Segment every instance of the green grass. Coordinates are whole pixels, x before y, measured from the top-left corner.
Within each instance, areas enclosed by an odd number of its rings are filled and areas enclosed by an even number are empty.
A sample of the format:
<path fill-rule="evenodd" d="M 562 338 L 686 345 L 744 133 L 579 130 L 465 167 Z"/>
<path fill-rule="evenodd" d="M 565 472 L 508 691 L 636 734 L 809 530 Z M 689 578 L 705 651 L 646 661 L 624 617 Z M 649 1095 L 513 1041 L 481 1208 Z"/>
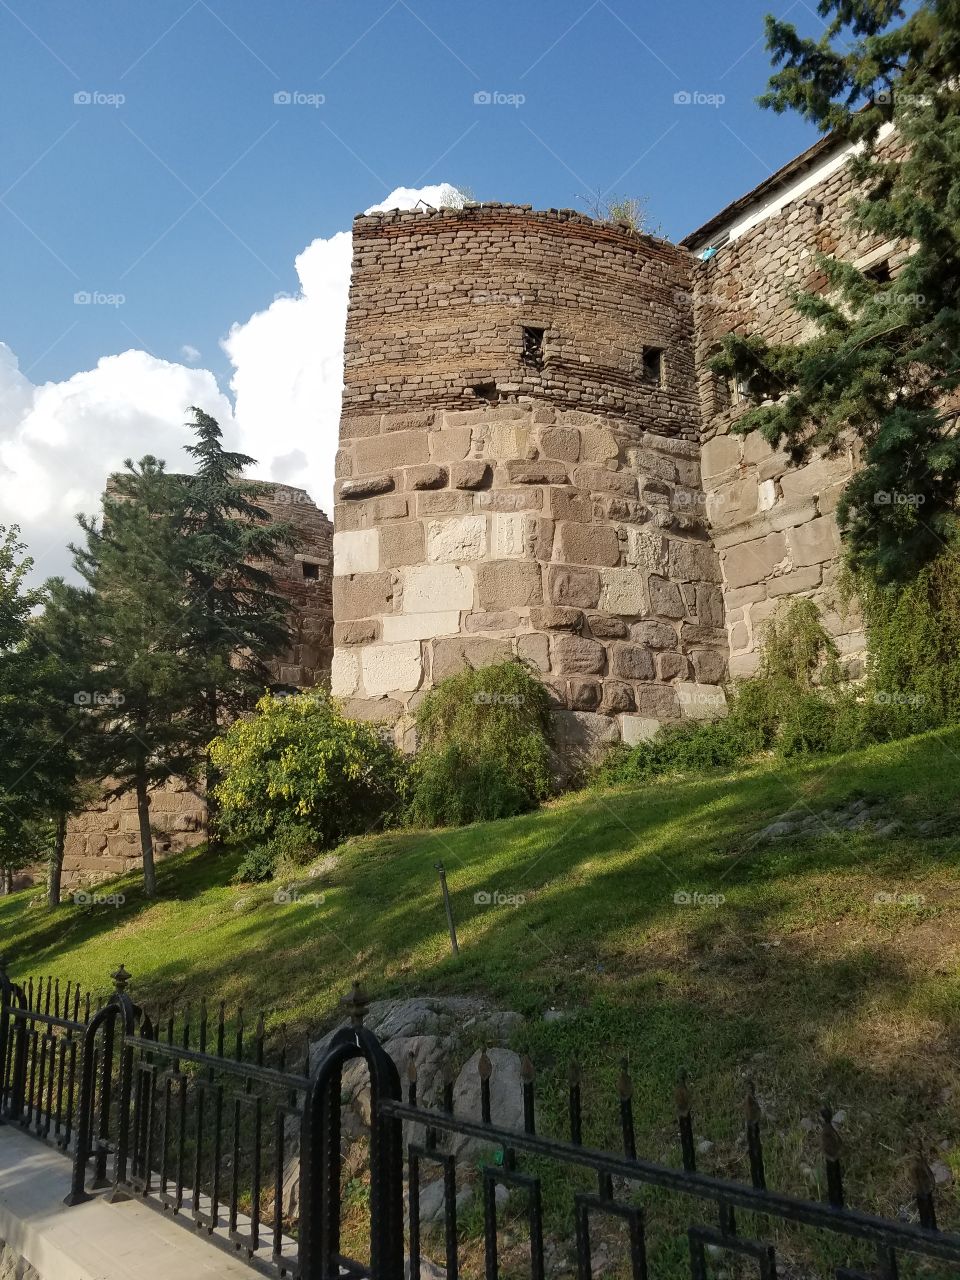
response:
<path fill-rule="evenodd" d="M 127 896 L 121 907 L 31 906 L 29 891 L 0 901 L 0 942 L 15 976 L 49 973 L 108 991 L 110 971 L 122 960 L 133 975 L 132 992 L 154 1009 L 160 1000 L 222 999 L 298 1029 L 325 1027 L 353 976 L 363 980 L 372 996 L 475 992 L 529 1015 L 522 1041 L 539 1067 L 540 1116 L 547 1130 L 563 1131 L 565 1061 L 575 1051 L 587 1072 L 588 1141 L 616 1143 L 615 1081 L 620 1056 L 628 1056 L 635 1081 L 638 1146 L 645 1155 L 678 1161 L 671 1098 L 676 1073 L 684 1066 L 691 1074 L 697 1135 L 715 1143 L 701 1165 L 720 1174 L 746 1176 L 739 1109 L 746 1079 L 752 1076 L 765 1111 L 764 1134 L 770 1185 L 820 1196 L 818 1140 L 805 1123 L 825 1099 L 847 1113 L 842 1130 L 851 1203 L 893 1216 L 910 1198 L 902 1158 L 919 1134 L 960 1179 L 960 841 L 960 732 L 944 730 L 838 759 L 762 763 L 738 774 L 659 781 L 641 790 L 573 794 L 530 816 L 457 830 L 394 833 L 349 842 L 301 892 L 323 894 L 323 902 L 274 903 L 275 885 L 230 885 L 239 856 L 196 851 L 161 864 L 159 900 L 144 901 L 132 876 L 101 888 Z M 790 807 L 820 810 L 860 797 L 883 802 L 908 832 L 886 840 L 844 830 L 770 845 L 753 840 L 760 828 Z M 434 863 L 446 864 L 460 944 L 459 959 L 450 950 Z M 720 906 L 677 906 L 677 890 L 724 895 Z M 663 1246 L 663 1275 L 682 1274 L 680 1238 Z M 524 897 L 520 905 L 483 906 L 473 900 L 481 889 Z M 940 1194 L 941 1223 L 960 1226 L 955 1190 Z M 876 893 L 920 895 L 918 906 L 876 905 Z M 909 835 L 911 823 L 940 819 L 936 838 Z M 551 1006 L 571 1013 L 565 1021 L 545 1023 L 540 1015 Z M 549 1204 L 561 1213 L 561 1189 Z"/>

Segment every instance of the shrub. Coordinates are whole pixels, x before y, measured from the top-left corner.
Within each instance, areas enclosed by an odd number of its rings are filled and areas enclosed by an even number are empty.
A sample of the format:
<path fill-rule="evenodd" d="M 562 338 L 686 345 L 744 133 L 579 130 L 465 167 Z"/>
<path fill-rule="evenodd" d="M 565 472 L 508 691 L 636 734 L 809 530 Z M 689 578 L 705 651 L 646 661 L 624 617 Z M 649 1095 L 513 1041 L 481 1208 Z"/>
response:
<path fill-rule="evenodd" d="M 248 850 L 242 859 L 233 878 L 235 883 L 260 883 L 268 881 L 273 878 L 278 859 L 277 853 L 271 842 Z"/>
<path fill-rule="evenodd" d="M 868 626 L 868 691 L 875 704 L 885 708 L 884 719 L 899 726 L 904 734 L 960 720 L 960 549 L 951 548 L 932 561 L 908 585 L 877 586 L 862 578 L 856 583 Z"/>
<path fill-rule="evenodd" d="M 521 662 L 509 661 L 480 669 L 464 671 L 441 682 L 429 692 L 417 711 L 418 751 L 414 766 L 410 818 L 419 825 L 455 825 L 510 816 L 533 808 L 553 790 L 549 700 L 541 681 Z"/>
<path fill-rule="evenodd" d="M 757 677 L 737 682 L 728 691 L 729 714 L 717 722 L 665 726 L 648 742 L 615 750 L 595 769 L 592 780 L 600 785 L 634 785 L 662 775 L 720 767 L 729 768 L 768 749 L 782 756 L 849 750 L 897 736 L 892 718 L 842 681 L 837 647 L 823 625 L 815 603 L 799 598 L 784 602 L 766 625 Z"/>
<path fill-rule="evenodd" d="M 347 837 L 385 825 L 396 814 L 404 787 L 406 767 L 402 757 L 369 724 L 348 720 L 324 690 L 286 697 L 264 696 L 252 716 L 238 720 L 211 744 L 210 756 L 222 777 L 215 788 L 223 831 L 230 837 L 259 841 L 274 858 L 331 847 Z"/>

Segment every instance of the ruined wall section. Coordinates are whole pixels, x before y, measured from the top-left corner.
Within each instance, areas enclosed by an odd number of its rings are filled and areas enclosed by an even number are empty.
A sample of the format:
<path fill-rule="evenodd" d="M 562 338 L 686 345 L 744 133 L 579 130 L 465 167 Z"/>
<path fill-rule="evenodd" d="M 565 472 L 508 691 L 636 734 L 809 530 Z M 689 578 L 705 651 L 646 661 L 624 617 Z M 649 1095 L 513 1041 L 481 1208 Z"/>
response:
<path fill-rule="evenodd" d="M 732 676 L 750 675 L 756 671 L 763 625 L 785 595 L 815 598 L 852 674 L 860 673 L 866 641 L 857 605 L 843 606 L 837 586 L 841 550 L 835 512 L 839 496 L 857 463 L 855 441 L 832 456 L 816 456 L 800 468 L 789 465 L 785 453 L 771 449 L 757 432 L 740 437 L 732 429 L 747 407 L 736 387 L 728 386 L 707 369 L 707 361 L 726 332 L 756 333 L 773 342 L 800 341 L 814 331 L 798 314 L 790 300 L 793 290 L 824 291 L 828 283 L 817 267 L 816 253 L 839 255 L 895 278 L 909 247 L 858 236 L 847 225 L 846 205 L 856 192 L 849 165 L 827 164 L 822 182 L 804 182 L 795 196 L 698 265 L 694 278 L 698 381 L 704 428 L 701 464 L 710 532 L 720 557 Z"/>
<path fill-rule="evenodd" d="M 694 377 L 689 255 L 668 244 L 573 213 L 494 205 L 468 209 L 370 215 L 356 219 L 335 514 L 333 692 L 346 699 L 349 713 L 405 726 L 423 691 L 455 671 L 520 655 L 539 671 L 553 696 L 560 726 L 572 747 L 649 734 L 664 720 L 717 713 L 726 663 L 718 562 L 703 525 L 699 464 L 699 408 Z"/>
<path fill-rule="evenodd" d="M 258 501 L 275 520 L 290 522 L 300 535 L 298 545 L 269 566 L 280 593 L 294 604 L 291 619 L 292 640 L 290 648 L 271 662 L 273 683 L 303 688 L 329 682 L 332 653 L 332 522 L 303 489 L 263 482 L 265 491 Z M 63 869 L 64 892 L 138 868 L 142 857 L 135 797 L 132 793 L 116 798 L 103 797 L 68 822 Z M 182 779 L 171 779 L 165 786 L 151 789 L 151 823 L 155 839 L 155 854 L 159 859 L 195 846 L 206 838 L 206 801 L 201 788 Z"/>

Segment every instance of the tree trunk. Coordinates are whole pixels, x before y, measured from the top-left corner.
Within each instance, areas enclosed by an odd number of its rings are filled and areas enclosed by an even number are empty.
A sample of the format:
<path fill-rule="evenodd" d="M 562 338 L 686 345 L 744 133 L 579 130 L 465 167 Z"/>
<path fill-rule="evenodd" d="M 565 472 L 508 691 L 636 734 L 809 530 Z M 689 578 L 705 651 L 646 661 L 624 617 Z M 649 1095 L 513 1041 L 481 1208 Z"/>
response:
<path fill-rule="evenodd" d="M 48 904 L 52 907 L 59 906 L 61 899 L 61 887 L 66 831 L 67 815 L 65 810 L 61 810 L 58 814 L 54 847 L 50 857 L 48 891 Z"/>
<path fill-rule="evenodd" d="M 219 780 L 219 772 L 213 764 L 208 753 L 205 763 L 205 796 L 207 811 L 207 826 L 208 848 L 218 853 L 222 847 L 222 838 L 218 828 L 219 805 L 214 794 L 214 788 Z M 207 690 L 206 700 L 210 737 L 215 737 L 219 730 L 219 714 L 217 689 Z"/>
<path fill-rule="evenodd" d="M 2 882 L 3 887 L 2 891 L 5 896 L 11 894 L 13 889 L 13 871 L 8 867 L 3 867 Z"/>
<path fill-rule="evenodd" d="M 142 854 L 145 897 L 152 898 L 156 892 L 156 877 L 152 833 L 150 825 L 150 798 L 145 770 L 140 770 L 137 774 L 135 785 Z"/>

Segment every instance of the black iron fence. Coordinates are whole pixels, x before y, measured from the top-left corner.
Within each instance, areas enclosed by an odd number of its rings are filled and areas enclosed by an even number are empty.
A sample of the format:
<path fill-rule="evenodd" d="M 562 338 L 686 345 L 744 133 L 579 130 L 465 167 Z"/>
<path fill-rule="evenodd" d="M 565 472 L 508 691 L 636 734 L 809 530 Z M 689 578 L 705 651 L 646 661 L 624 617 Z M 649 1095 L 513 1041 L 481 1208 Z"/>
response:
<path fill-rule="evenodd" d="M 910 1160 L 912 1209 L 891 1220 L 847 1204 L 841 1144 L 829 1108 L 821 1116 L 824 1200 L 805 1199 L 769 1188 L 764 1156 L 761 1109 L 751 1084 L 744 1099 L 744 1144 L 751 1180 L 740 1182 L 699 1171 L 689 1088 L 681 1079 L 675 1095 L 679 1168 L 650 1161 L 637 1154 L 631 1080 L 624 1067 L 616 1084 L 620 1151 L 585 1146 L 581 1070 L 571 1064 L 564 1137 L 539 1133 L 535 1073 L 529 1058 L 522 1061 L 522 1129 L 501 1128 L 491 1110 L 492 1061 L 479 1055 L 479 1114 L 455 1114 L 453 1074 L 446 1073 L 439 1106 L 422 1106 L 414 1060 L 405 1065 L 406 1088 L 394 1062 L 364 1022 L 368 1002 L 357 986 L 344 1002 L 351 1019 L 311 1065 L 309 1046 L 268 1045 L 261 1016 L 250 1030 L 220 1007 L 152 1017 L 126 992 L 130 976 L 120 965 L 110 999 L 98 1004 L 74 985 L 43 978 L 17 985 L 0 960 L 0 1111 L 2 1119 L 62 1148 L 74 1162 L 67 1204 L 76 1204 L 103 1187 L 114 1197 L 134 1196 L 189 1225 L 265 1274 L 320 1280 L 349 1276 L 394 1280 L 421 1274 L 421 1193 L 428 1170 L 442 1185 L 442 1244 L 447 1280 L 476 1273 L 497 1280 L 508 1252 L 510 1272 L 547 1280 L 549 1253 L 543 1187 L 560 1185 L 571 1209 L 578 1280 L 594 1280 L 598 1274 L 646 1280 L 655 1235 L 669 1219 L 674 1239 L 683 1235 L 683 1262 L 674 1254 L 670 1276 L 756 1275 L 762 1280 L 829 1275 L 838 1280 L 904 1280 L 911 1275 L 960 1276 L 960 1236 L 938 1230 L 934 1175 L 919 1145 Z M 365 1179 L 364 1262 L 348 1257 L 341 1246 L 346 1205 L 341 1128 L 343 1069 L 353 1059 L 363 1060 L 369 1076 L 369 1157 Z M 476 1178 L 483 1220 L 472 1236 L 458 1220 L 458 1188 Z M 793 1227 L 833 1243 L 820 1252 L 830 1263 L 796 1262 Z M 518 1272 L 517 1219 L 525 1220 Z"/>

